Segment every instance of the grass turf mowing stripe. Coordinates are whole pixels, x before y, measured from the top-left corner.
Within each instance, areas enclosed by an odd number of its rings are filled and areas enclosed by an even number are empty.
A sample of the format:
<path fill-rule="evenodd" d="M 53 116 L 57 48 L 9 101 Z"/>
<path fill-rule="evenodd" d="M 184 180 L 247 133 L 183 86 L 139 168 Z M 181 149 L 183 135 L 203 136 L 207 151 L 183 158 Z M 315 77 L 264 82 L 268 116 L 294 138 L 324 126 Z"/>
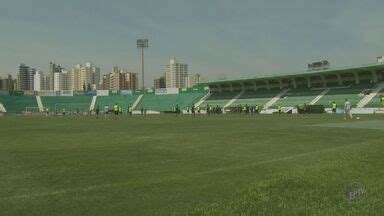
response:
<path fill-rule="evenodd" d="M 168 181 L 197 177 L 197 176 L 214 174 L 216 173 L 230 171 L 234 170 L 247 168 L 255 166 L 259 166 L 265 164 L 278 162 L 288 160 L 295 159 L 299 157 L 303 157 L 315 154 L 327 153 L 333 151 L 352 146 L 358 144 L 352 144 L 350 145 L 338 146 L 336 147 L 298 154 L 279 158 L 252 163 L 235 166 L 199 172 L 188 176 L 181 176 L 169 178 L 165 179 Z M 75 188 L 63 190 L 54 191 L 42 193 L 30 194 L 26 194 L 14 196 L 0 198 L 0 200 L 19 199 L 30 199 L 35 197 L 44 196 L 51 196 L 63 194 L 68 193 L 82 192 L 86 192 L 94 190 L 103 189 L 114 187 L 118 187 L 131 184 L 133 183 L 129 181 L 127 182 L 115 183 L 95 185 L 81 188 Z M 150 182 L 153 183 L 158 183 L 162 181 Z"/>
<path fill-rule="evenodd" d="M 353 121 L 344 122 L 340 123 L 329 123 L 313 125 L 314 126 L 324 127 L 343 128 L 352 128 L 363 129 L 367 129 L 384 130 L 384 121 L 382 120 L 361 121 L 359 121 L 353 120 Z"/>

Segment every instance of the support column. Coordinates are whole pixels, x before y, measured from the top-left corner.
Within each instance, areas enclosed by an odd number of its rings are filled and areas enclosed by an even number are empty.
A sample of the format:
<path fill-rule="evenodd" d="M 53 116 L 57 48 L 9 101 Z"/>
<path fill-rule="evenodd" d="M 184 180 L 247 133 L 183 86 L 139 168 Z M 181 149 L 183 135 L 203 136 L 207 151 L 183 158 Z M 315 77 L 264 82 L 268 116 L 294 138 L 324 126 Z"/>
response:
<path fill-rule="evenodd" d="M 308 86 L 308 88 L 311 88 L 312 87 L 310 77 L 306 77 Z"/>
<path fill-rule="evenodd" d="M 294 89 L 298 88 L 297 87 L 297 84 L 295 78 L 293 78 L 291 79 Z"/>
<path fill-rule="evenodd" d="M 245 87 L 244 83 L 240 83 L 242 90 L 243 91 L 245 91 Z"/>
<path fill-rule="evenodd" d="M 342 81 L 341 76 L 340 74 L 336 74 L 338 81 L 339 86 L 342 86 L 343 85 Z"/>
<path fill-rule="evenodd" d="M 327 85 L 325 77 L 322 75 L 320 75 L 321 79 L 323 83 L 323 87 L 326 87 Z"/>
<path fill-rule="evenodd" d="M 269 89 L 270 91 L 270 86 L 269 81 L 265 81 L 265 83 L 268 91 Z"/>
<path fill-rule="evenodd" d="M 355 83 L 358 84 L 360 83 L 359 76 L 357 73 L 358 72 L 354 72 L 353 74 L 355 78 Z"/>
<path fill-rule="evenodd" d="M 233 87 L 231 83 L 229 83 L 230 91 L 233 92 Z"/>
<path fill-rule="evenodd" d="M 281 79 L 279 81 L 280 89 L 283 89 L 283 83 Z"/>
<path fill-rule="evenodd" d="M 254 89 L 254 91 L 257 91 L 257 87 L 256 82 L 252 82 Z"/>
<path fill-rule="evenodd" d="M 378 77 L 376 71 L 371 71 L 372 75 L 372 79 L 373 83 L 377 83 L 378 81 Z"/>
<path fill-rule="evenodd" d="M 222 89 L 220 84 L 217 84 L 217 86 L 220 94 L 222 91 Z"/>
<path fill-rule="evenodd" d="M 379 71 L 377 74 L 378 79 L 378 83 L 380 80 L 380 82 L 383 81 L 383 71 Z"/>

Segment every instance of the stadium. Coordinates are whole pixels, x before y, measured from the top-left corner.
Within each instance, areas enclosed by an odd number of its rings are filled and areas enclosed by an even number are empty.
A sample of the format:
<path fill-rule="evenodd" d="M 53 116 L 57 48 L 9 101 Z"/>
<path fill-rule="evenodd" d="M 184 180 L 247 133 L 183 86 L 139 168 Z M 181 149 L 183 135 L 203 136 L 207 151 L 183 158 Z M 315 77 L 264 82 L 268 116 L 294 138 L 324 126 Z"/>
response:
<path fill-rule="evenodd" d="M 117 102 L 124 112 L 130 106 L 135 114 L 142 113 L 140 109 L 145 109 L 148 114 L 154 114 L 174 112 L 174 107 L 178 105 L 180 112 L 188 113 L 192 107 L 199 107 L 204 114 L 211 107 L 218 107 L 224 112 L 234 112 L 236 107 L 246 105 L 250 107 L 259 106 L 258 112 L 265 114 L 277 113 L 280 108 L 283 113 L 290 113 L 302 105 L 312 106 L 317 105 L 316 112 L 329 112 L 332 108 L 332 103 L 336 103 L 338 110 L 343 113 L 344 100 L 348 99 L 352 106 L 352 113 L 365 114 L 380 113 L 381 98 L 384 93 L 384 65 L 381 61 L 382 57 L 378 57 L 378 62 L 373 64 L 335 68 L 329 68 L 329 62 L 323 66 L 322 62 L 315 62 L 320 65 L 316 67 L 308 67 L 308 71 L 300 72 L 280 73 L 276 76 L 271 76 L 204 82 L 193 88 L 181 88 L 147 89 L 143 91 L 139 89 L 115 91 L 109 90 L 85 91 L 0 91 L 0 112 L 5 113 L 19 113 L 30 114 L 50 111 L 56 114 L 61 113 L 63 109 L 70 114 L 80 113 L 92 114 L 98 106 L 100 110 L 111 109 Z"/>
<path fill-rule="evenodd" d="M 48 0 L 0 0 L 0 216 L 267 216 L 345 215 L 350 216 L 380 216 L 384 214 L 384 138 L 384 45 L 383 0 L 315 1 L 306 0 L 284 1 L 250 0 L 246 1 L 114 0 L 109 1 L 79 0 L 52 1 Z"/>
<path fill-rule="evenodd" d="M 383 95 L 384 63 L 378 62 L 373 64 L 336 68 L 321 64 L 303 72 L 281 73 L 275 76 L 255 77 L 204 82 L 193 88 L 112 91 L 104 90 L 83 92 L 79 91 L 2 91 L 0 96 L 1 122 L 0 136 L 1 142 L 1 210 L 4 215 L 222 215 L 376 215 L 383 211 L 382 154 L 384 149 L 381 136 L 384 129 L 384 115 L 380 115 Z M 344 107 L 345 99 L 351 102 L 353 118 L 344 118 Z M 114 111 L 116 104 L 121 108 L 116 116 Z M 332 112 L 333 103 L 337 104 L 336 112 Z"/>

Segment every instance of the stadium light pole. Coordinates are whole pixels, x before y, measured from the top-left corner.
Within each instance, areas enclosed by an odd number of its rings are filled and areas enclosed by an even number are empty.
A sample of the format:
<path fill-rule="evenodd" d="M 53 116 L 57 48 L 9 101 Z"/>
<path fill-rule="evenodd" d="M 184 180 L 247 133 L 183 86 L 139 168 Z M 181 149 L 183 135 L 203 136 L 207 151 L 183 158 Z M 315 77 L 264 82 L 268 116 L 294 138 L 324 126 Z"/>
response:
<path fill-rule="evenodd" d="M 142 77 L 142 86 L 143 94 L 145 90 L 144 81 L 144 48 L 148 48 L 148 39 L 138 39 L 137 42 L 137 48 L 141 49 L 141 61 Z"/>

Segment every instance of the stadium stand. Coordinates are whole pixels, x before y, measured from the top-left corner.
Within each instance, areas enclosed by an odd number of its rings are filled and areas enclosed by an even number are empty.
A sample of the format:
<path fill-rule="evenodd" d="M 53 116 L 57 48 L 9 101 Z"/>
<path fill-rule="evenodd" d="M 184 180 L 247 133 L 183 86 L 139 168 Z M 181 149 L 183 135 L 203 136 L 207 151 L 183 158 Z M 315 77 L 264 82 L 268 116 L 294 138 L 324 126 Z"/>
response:
<path fill-rule="evenodd" d="M 8 113 L 21 113 L 25 111 L 27 107 L 38 107 L 37 101 L 35 96 L 0 96 L 0 104 L 1 102 Z"/>
<path fill-rule="evenodd" d="M 220 99 L 228 100 L 236 94 L 234 91 L 246 91 L 241 97 L 235 101 L 233 105 L 242 104 L 259 105 L 264 105 L 264 108 L 273 108 L 279 106 L 292 106 L 305 103 L 319 105 L 323 105 L 327 108 L 333 100 L 341 107 L 344 103 L 345 97 L 352 103 L 353 107 L 366 108 L 372 107 L 377 107 L 379 101 L 375 95 L 377 93 L 374 89 L 379 83 L 384 81 L 384 63 L 379 61 L 375 63 L 361 65 L 340 67 L 329 67 L 328 63 L 326 67 L 315 68 L 311 67 L 304 71 L 297 71 L 263 76 L 242 78 L 230 80 L 219 80 L 207 81 L 199 83 L 200 86 L 209 87 L 211 92 L 215 92 L 207 102 L 211 101 L 222 106 L 226 101 L 220 103 Z M 274 89 L 292 89 L 278 99 Z M 258 89 L 270 89 L 262 92 Z M 320 90 L 315 92 L 314 89 Z M 324 89 L 321 93 L 320 89 Z"/>
<path fill-rule="evenodd" d="M 382 89 L 380 93 L 369 102 L 366 106 L 367 107 L 376 108 L 380 107 L 380 99 L 381 95 L 384 95 L 384 89 Z"/>
<path fill-rule="evenodd" d="M 64 107 L 66 111 L 67 112 L 88 112 L 89 110 L 92 99 L 92 96 L 41 96 L 41 98 L 44 108 L 49 108 L 50 111 L 55 112 L 61 112 Z"/>
<path fill-rule="evenodd" d="M 356 107 L 357 103 L 362 99 L 363 99 L 365 95 L 364 93 L 367 92 L 372 89 L 373 85 L 371 84 L 359 84 L 361 85 L 356 85 L 346 86 L 340 87 L 330 88 L 330 91 L 319 100 L 316 104 L 320 104 L 326 106 L 324 107 L 329 107 L 332 102 L 336 102 L 339 108 L 343 107 L 345 99 L 348 99 L 351 103 L 353 107 Z"/>
<path fill-rule="evenodd" d="M 145 94 L 144 96 L 138 105 L 137 108 L 138 109 L 144 108 L 148 110 L 159 111 L 169 111 L 173 110 L 174 106 L 178 105 L 180 109 L 185 110 L 187 107 L 192 105 L 198 101 L 202 97 L 207 93 L 205 92 L 191 92 L 191 93 L 169 94 L 162 95 L 150 94 Z"/>
<path fill-rule="evenodd" d="M 245 105 L 245 104 L 254 106 L 255 105 L 262 107 L 269 101 L 274 97 L 282 91 L 279 89 L 273 89 L 271 90 L 265 90 L 249 91 L 245 91 L 243 95 L 238 98 L 232 105 L 233 106 L 241 105 Z"/>
<path fill-rule="evenodd" d="M 96 105 L 95 107 L 99 106 L 100 110 L 103 110 L 105 106 L 109 106 L 111 109 L 115 103 L 119 104 L 125 111 L 129 106 L 132 106 L 134 102 L 135 102 L 139 95 L 111 95 L 109 96 L 98 96 L 96 100 Z"/>
<path fill-rule="evenodd" d="M 212 93 L 201 105 L 201 107 L 205 107 L 208 105 L 223 107 L 225 105 L 232 99 L 241 92 L 239 91 L 236 91 L 232 92 L 225 92 L 221 93 L 217 92 L 212 92 Z"/>
<path fill-rule="evenodd" d="M 280 98 L 280 100 L 275 103 L 271 108 L 275 108 L 279 106 L 286 107 L 296 107 L 294 106 L 305 104 L 309 105 L 312 100 L 320 94 L 324 90 L 322 89 L 314 89 L 303 88 L 299 89 L 293 89 L 287 92 L 284 96 Z"/>

